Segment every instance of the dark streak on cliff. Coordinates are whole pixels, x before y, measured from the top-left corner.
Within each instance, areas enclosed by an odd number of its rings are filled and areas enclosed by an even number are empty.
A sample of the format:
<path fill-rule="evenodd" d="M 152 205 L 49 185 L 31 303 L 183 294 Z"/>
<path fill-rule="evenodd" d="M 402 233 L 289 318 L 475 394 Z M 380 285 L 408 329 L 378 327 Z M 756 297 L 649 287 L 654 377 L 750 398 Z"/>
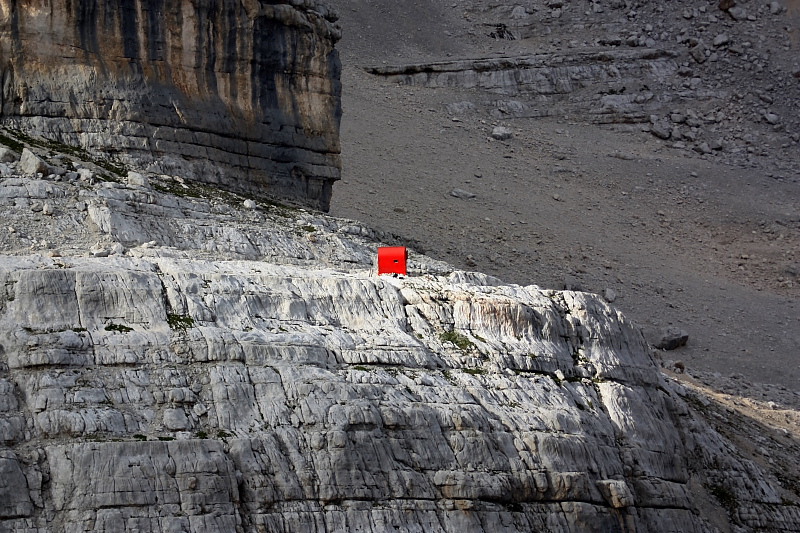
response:
<path fill-rule="evenodd" d="M 0 124 L 96 152 L 114 153 L 140 167 L 212 183 L 237 191 L 286 199 L 327 210 L 332 182 L 340 176 L 338 129 L 341 112 L 338 56 L 334 46 L 339 34 L 333 24 L 311 8 L 292 7 L 289 2 L 257 2 L 202 0 L 167 3 L 163 0 L 49 0 L 44 7 L 17 0 L 0 0 L 6 20 L 0 19 L 0 65 L 3 88 Z"/>
<path fill-rule="evenodd" d="M 77 24 L 80 35 L 80 47 L 90 53 L 97 53 L 99 49 L 99 45 L 97 35 L 97 26 L 94 24 L 97 19 L 97 5 L 96 0 L 81 0 L 76 2 L 78 11 Z"/>
<path fill-rule="evenodd" d="M 135 4 L 137 0 L 120 0 L 118 11 L 120 15 L 120 34 L 123 40 L 124 52 L 125 57 L 129 59 L 140 59 L 138 36 L 138 18 Z"/>

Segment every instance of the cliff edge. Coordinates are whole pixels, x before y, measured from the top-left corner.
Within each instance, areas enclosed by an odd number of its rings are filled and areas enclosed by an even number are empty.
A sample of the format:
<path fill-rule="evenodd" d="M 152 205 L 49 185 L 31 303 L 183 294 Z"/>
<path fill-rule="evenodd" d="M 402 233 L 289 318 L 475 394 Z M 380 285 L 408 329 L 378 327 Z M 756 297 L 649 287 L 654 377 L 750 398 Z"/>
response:
<path fill-rule="evenodd" d="M 334 46 L 339 37 L 335 14 L 315 2 L 215 2 L 207 0 L 186 2 L 95 0 L 87 2 L 48 1 L 38 2 L 1 0 L 0 5 L 0 125 L 28 134 L 85 150 L 159 173 L 169 174 L 213 184 L 229 190 L 287 200 L 327 211 L 333 182 L 339 178 L 340 63 Z"/>
<path fill-rule="evenodd" d="M 20 170 L 33 156 L 29 148 L 21 160 L 0 164 L 0 196 L 7 230 L 0 240 L 0 531 L 266 531 L 595 532 L 799 531 L 797 436 L 774 428 L 771 421 L 738 418 L 707 397 L 661 374 L 638 328 L 596 295 L 507 284 L 483 274 L 458 271 L 413 252 L 410 278 L 376 277 L 372 264 L 377 244 L 392 239 L 350 221 L 263 203 L 188 182 L 137 173 L 111 180 L 70 155 L 51 157 L 41 164 L 67 164 L 79 170 L 40 178 Z M 745 446 L 753 441 L 764 451 L 754 455 Z"/>

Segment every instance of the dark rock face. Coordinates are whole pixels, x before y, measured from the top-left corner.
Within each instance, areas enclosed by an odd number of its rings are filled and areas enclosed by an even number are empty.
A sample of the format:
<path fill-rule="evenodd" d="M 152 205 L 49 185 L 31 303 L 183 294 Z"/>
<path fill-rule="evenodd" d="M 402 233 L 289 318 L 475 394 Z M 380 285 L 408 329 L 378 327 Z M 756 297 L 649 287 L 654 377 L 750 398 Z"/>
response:
<path fill-rule="evenodd" d="M 175 174 L 245 193 L 281 198 L 328 210 L 332 182 L 339 178 L 340 63 L 334 45 L 340 35 L 333 14 L 314 2 L 183 0 L 175 3 L 162 0 L 52 0 L 44 2 L 0 0 L 0 125 L 145 167 L 152 172 Z"/>

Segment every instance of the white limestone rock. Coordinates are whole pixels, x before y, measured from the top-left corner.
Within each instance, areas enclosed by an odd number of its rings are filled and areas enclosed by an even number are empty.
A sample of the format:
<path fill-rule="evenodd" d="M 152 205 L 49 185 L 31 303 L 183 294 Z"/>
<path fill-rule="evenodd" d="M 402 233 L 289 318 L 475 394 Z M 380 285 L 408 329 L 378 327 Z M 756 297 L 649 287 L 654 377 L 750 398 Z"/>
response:
<path fill-rule="evenodd" d="M 143 174 L 138 172 L 130 171 L 127 174 L 127 183 L 132 186 L 145 188 L 149 188 L 149 181 L 147 177 Z"/>
<path fill-rule="evenodd" d="M 242 523 L 234 505 L 239 499 L 234 465 L 223 450 L 222 442 L 213 440 L 192 441 L 96 443 L 92 445 L 63 445 L 50 447 L 47 451 L 52 489 L 52 505 L 70 527 L 78 529 L 89 527 L 97 520 L 110 526 L 115 519 L 149 522 L 148 515 L 140 516 L 136 508 L 151 509 L 151 516 L 172 529 L 179 527 L 187 530 L 220 532 L 233 531 Z"/>
<path fill-rule="evenodd" d="M 21 250 L 0 257 L 0 530 L 53 531 L 52 523 L 74 530 L 296 531 L 305 529 L 382 531 L 393 528 L 433 531 L 572 531 L 584 529 L 618 530 L 621 515 L 636 530 L 707 531 L 727 513 L 711 489 L 722 484 L 737 500 L 740 527 L 792 531 L 787 524 L 800 523 L 797 508 L 781 504 L 785 493 L 763 469 L 740 454 L 687 406 L 685 391 L 662 377 L 638 328 L 596 295 L 512 285 L 479 273 L 455 272 L 445 265 L 412 253 L 412 275 L 403 279 L 376 276 L 372 262 L 379 233 L 360 225 L 302 212 L 239 209 L 243 201 L 196 200 L 120 184 L 92 188 L 63 182 L 12 178 L 0 181 L 0 196 L 14 202 L 87 203 L 87 212 L 57 208 L 48 223 L 65 229 L 58 246 L 73 251 L 55 259 Z M 6 212 L 12 225 L 37 232 L 30 209 L 13 207 Z M 143 243 L 107 257 L 91 257 L 92 244 L 106 251 L 135 242 Z M 314 242 L 303 234 L 313 226 Z"/>
<path fill-rule="evenodd" d="M 41 174 L 46 175 L 50 173 L 50 166 L 41 158 L 28 149 L 24 148 L 19 163 L 19 169 L 21 173 L 28 175 L 34 175 Z"/>
<path fill-rule="evenodd" d="M 382 524 L 408 525 L 410 518 L 439 532 L 455 527 L 465 505 L 480 519 L 469 526 L 476 531 L 494 531 L 502 522 L 524 531 L 547 523 L 564 532 L 588 520 L 612 530 L 617 519 L 607 509 L 638 509 L 637 524 L 645 530 L 667 516 L 646 509 L 669 508 L 669 520 L 681 531 L 706 531 L 690 486 L 692 468 L 686 430 L 708 450 L 725 448 L 718 435 L 696 426 L 683 427 L 686 407 L 658 373 L 639 331 L 598 297 L 582 293 L 542 291 L 537 288 L 470 282 L 471 276 L 379 278 L 367 271 L 349 273 L 246 261 L 224 262 L 170 259 L 70 258 L 71 268 L 39 268 L 38 258 L 5 258 L 0 269 L 0 286 L 13 288 L 15 297 L 0 314 L 0 341 L 14 382 L 34 416 L 32 438 L 44 446 L 51 478 L 51 492 L 33 492 L 54 508 L 59 520 L 79 528 L 98 518 L 91 509 L 103 509 L 106 518 L 171 520 L 176 511 L 191 518 L 187 527 L 224 531 L 245 520 L 286 531 L 298 528 L 291 514 L 298 511 L 329 527 L 343 511 L 376 532 Z M 765 483 L 752 505 L 776 505 L 778 494 Z M 404 502 L 353 508 L 347 501 Z M 752 465 L 738 464 L 748 479 L 761 479 Z M 12 400 L 1 407 L 8 413 L 22 411 Z M 732 484 L 737 495 L 756 494 Z M 61 445 L 61 436 L 70 436 L 74 443 Z"/>
<path fill-rule="evenodd" d="M 506 127 L 501 126 L 497 126 L 493 128 L 491 133 L 491 137 L 497 140 L 508 140 L 513 138 L 513 131 Z"/>

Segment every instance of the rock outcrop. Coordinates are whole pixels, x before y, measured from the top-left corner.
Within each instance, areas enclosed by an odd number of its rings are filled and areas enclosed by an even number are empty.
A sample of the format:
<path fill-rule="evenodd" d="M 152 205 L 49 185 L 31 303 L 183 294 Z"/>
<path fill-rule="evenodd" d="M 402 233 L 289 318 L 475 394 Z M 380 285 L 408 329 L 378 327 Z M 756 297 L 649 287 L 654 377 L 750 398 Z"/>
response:
<path fill-rule="evenodd" d="M 247 201 L 234 196 L 133 176 L 128 184 L 55 176 L 42 180 L 18 175 L 12 162 L 0 180 L 0 196 L 9 229 L 0 246 L 0 531 L 27 531 L 427 531 L 798 531 L 800 515 L 793 477 L 777 478 L 704 421 L 701 400 L 659 372 L 638 329 L 596 295 L 509 285 L 481 274 L 455 271 L 412 253 L 412 278 L 377 277 L 372 267 L 373 233 L 350 222 Z"/>
<path fill-rule="evenodd" d="M 396 66 L 368 67 L 367 71 L 397 83 L 433 87 L 460 87 L 485 90 L 496 98 L 492 105 L 496 108 L 495 115 L 502 118 L 550 116 L 579 108 L 595 117 L 597 122 L 618 121 L 645 121 L 650 112 L 663 105 L 665 99 L 657 99 L 648 86 L 661 83 L 675 75 L 679 67 L 675 53 L 658 49 L 608 50 L 597 49 L 589 51 L 519 56 L 515 57 L 460 60 Z M 625 95 L 617 94 L 627 87 L 631 87 Z"/>
<path fill-rule="evenodd" d="M 723 2 L 700 5 L 689 0 L 677 0 L 668 4 L 650 1 L 574 2 L 535 0 L 491 3 L 467 0 L 448 6 L 437 6 L 446 39 L 437 34 L 421 38 L 416 57 L 375 56 L 365 70 L 393 82 L 415 86 L 468 88 L 467 101 L 453 101 L 447 111 L 460 117 L 487 114 L 497 121 L 550 116 L 603 124 L 621 124 L 622 131 L 637 123 L 676 150 L 689 150 L 710 157 L 721 155 L 745 163 L 754 154 L 791 161 L 790 152 L 800 141 L 800 122 L 793 110 L 800 95 L 798 66 L 795 60 L 800 6 L 797 1 L 771 2 L 740 1 L 728 9 Z M 331 0 L 344 13 L 350 12 L 351 0 Z M 396 36 L 413 37 L 418 29 L 407 25 Z M 382 11 L 359 15 L 358 22 L 382 15 Z M 437 52 L 443 40 L 449 47 L 446 55 Z"/>
<path fill-rule="evenodd" d="M 0 5 L 0 124 L 34 136 L 73 146 L 149 170 L 211 183 L 229 190 L 283 199 L 327 210 L 333 182 L 339 178 L 340 65 L 334 45 L 339 37 L 335 14 L 313 1 L 166 2 L 153 0 L 122 2 L 113 0 L 28 2 L 1 0 Z"/>

